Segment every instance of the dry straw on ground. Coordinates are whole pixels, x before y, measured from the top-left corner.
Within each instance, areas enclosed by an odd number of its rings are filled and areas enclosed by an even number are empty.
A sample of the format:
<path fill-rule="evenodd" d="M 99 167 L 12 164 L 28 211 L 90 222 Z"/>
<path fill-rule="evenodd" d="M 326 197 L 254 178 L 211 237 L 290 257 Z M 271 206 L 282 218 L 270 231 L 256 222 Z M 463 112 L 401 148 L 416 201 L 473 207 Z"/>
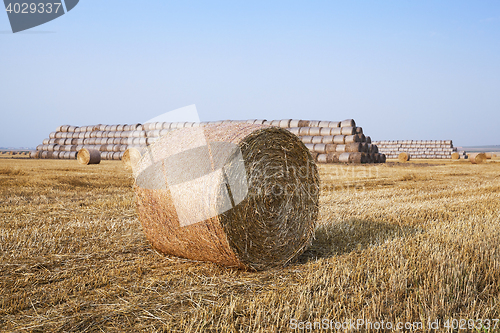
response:
<path fill-rule="evenodd" d="M 341 322 L 361 318 L 373 322 L 415 322 L 440 319 L 441 328 L 447 319 L 467 318 L 471 319 L 500 318 L 500 226 L 498 222 L 500 207 L 500 164 L 498 160 L 478 166 L 465 161 L 427 161 L 378 165 L 318 165 L 322 181 L 319 220 L 312 246 L 289 266 L 258 272 L 249 272 L 159 254 L 152 250 L 138 220 L 130 173 L 118 161 L 104 161 L 91 169 L 74 161 L 0 159 L 0 331 L 17 332 L 289 332 L 291 319 L 314 322 L 326 318 Z"/>
<path fill-rule="evenodd" d="M 283 129 L 251 124 L 234 124 L 209 125 L 203 129 L 185 128 L 168 134 L 155 142 L 141 159 L 135 172 L 138 213 L 144 229 L 154 248 L 163 253 L 196 260 L 211 261 L 228 266 L 260 270 L 284 265 L 302 253 L 309 244 L 314 231 L 318 211 L 319 181 L 316 166 L 309 152 L 299 138 Z M 195 191 L 186 191 L 181 200 L 174 201 L 172 185 L 164 179 L 165 171 L 174 160 L 182 157 L 182 161 L 174 170 L 180 178 L 196 170 L 206 170 L 199 177 L 174 185 L 188 188 L 203 188 L 213 181 L 216 185 L 202 199 L 211 201 L 205 206 L 190 204 L 199 199 Z M 231 187 L 226 191 L 229 178 L 241 185 L 244 180 L 249 192 L 230 210 L 220 214 L 220 207 L 225 205 L 226 193 L 236 198 L 238 189 Z M 180 210 L 190 213 L 188 217 L 198 221 L 198 215 L 211 217 L 197 223 L 181 226 Z M 196 145 L 195 139 L 201 132 L 208 145 L 206 162 L 203 157 L 205 146 Z M 241 170 L 233 158 L 239 159 L 235 147 L 239 148 L 244 163 Z M 225 170 L 214 178 L 203 178 L 202 175 L 215 174 L 223 165 Z M 246 176 L 246 180 L 238 175 L 239 171 Z M 204 162 L 211 165 L 202 168 Z"/>
<path fill-rule="evenodd" d="M 77 158 L 78 162 L 83 165 L 98 164 L 101 162 L 101 155 L 100 151 L 92 149 L 83 148 L 78 151 Z"/>

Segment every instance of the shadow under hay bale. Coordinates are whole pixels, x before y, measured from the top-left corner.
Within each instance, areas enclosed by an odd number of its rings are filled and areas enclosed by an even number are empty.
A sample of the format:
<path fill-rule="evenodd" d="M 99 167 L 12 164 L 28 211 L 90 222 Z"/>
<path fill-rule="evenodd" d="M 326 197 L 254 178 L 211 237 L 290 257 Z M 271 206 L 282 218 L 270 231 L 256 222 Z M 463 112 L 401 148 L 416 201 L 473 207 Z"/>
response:
<path fill-rule="evenodd" d="M 154 143 L 141 158 L 137 166 L 133 166 L 134 172 L 138 214 L 144 230 L 153 247 L 162 253 L 203 261 L 211 261 L 225 266 L 256 270 L 283 266 L 301 254 L 309 245 L 315 229 L 318 211 L 319 191 L 319 178 L 317 168 L 310 153 L 298 137 L 281 128 L 243 123 L 233 123 L 207 126 L 203 128 L 185 128 L 167 134 Z M 200 146 L 196 139 L 200 133 L 207 146 Z"/>
<path fill-rule="evenodd" d="M 393 239 L 399 238 L 410 237 L 423 232 L 423 229 L 406 226 L 402 226 L 381 222 L 366 220 L 353 219 L 339 223 L 324 224 L 318 227 L 315 233 L 315 237 L 311 245 L 298 259 L 299 264 L 318 258 L 325 258 L 348 253 L 365 249 L 371 246 L 377 246 Z"/>

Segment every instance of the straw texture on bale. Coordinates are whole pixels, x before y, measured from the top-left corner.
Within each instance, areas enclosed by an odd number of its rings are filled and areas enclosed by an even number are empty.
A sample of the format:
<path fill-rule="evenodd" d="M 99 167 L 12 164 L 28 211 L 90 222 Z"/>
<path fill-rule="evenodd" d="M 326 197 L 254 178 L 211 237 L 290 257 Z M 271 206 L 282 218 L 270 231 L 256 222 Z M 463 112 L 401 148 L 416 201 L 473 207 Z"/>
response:
<path fill-rule="evenodd" d="M 486 154 L 482 153 L 472 153 L 474 154 L 469 154 L 469 158 L 472 164 L 481 164 L 485 162 L 486 162 Z"/>
<path fill-rule="evenodd" d="M 460 159 L 460 154 L 456 152 L 452 153 L 451 156 L 452 160 L 456 160 Z"/>
<path fill-rule="evenodd" d="M 77 155 L 77 159 L 79 163 L 84 165 L 95 164 L 99 164 L 101 160 L 101 154 L 98 150 L 83 148 L 79 150 Z"/>
<path fill-rule="evenodd" d="M 218 177 L 209 210 L 214 216 L 199 222 L 181 226 L 172 194 L 162 177 L 163 171 L 162 163 L 171 163 L 173 155 L 190 152 L 185 148 L 196 128 L 186 128 L 166 135 L 153 144 L 141 158 L 134 173 L 136 181 L 134 186 L 137 196 L 137 211 L 145 232 L 153 247 L 163 253 L 203 261 L 211 261 L 225 266 L 256 270 L 283 266 L 298 256 L 309 245 L 314 232 L 318 213 L 319 179 L 317 168 L 310 153 L 296 136 L 281 128 L 242 123 L 203 126 L 204 136 L 209 148 L 207 155 L 213 163 L 206 166 L 214 173 L 217 169 L 214 165 L 213 154 L 224 157 L 225 162 L 234 160 L 224 152 L 218 152 L 215 148 L 219 143 L 229 144 L 239 147 L 239 153 L 244 163 L 243 170 L 218 162 L 226 172 L 228 180 L 242 172 L 246 175 L 248 192 L 240 202 L 221 214 L 216 208 L 223 202 L 221 195 L 228 187 L 222 177 Z M 192 214 L 198 214 L 201 207 L 192 207 Z M 182 166 L 190 165 L 190 158 L 186 157 Z M 189 212 L 189 196 L 184 203 Z M 160 164 L 151 170 L 153 160 Z M 206 178 L 195 178 L 199 184 Z M 143 182 L 152 182 L 151 186 L 144 186 Z"/>
<path fill-rule="evenodd" d="M 492 153 L 491 152 L 487 152 L 485 153 L 486 159 L 491 159 L 492 157 Z"/>

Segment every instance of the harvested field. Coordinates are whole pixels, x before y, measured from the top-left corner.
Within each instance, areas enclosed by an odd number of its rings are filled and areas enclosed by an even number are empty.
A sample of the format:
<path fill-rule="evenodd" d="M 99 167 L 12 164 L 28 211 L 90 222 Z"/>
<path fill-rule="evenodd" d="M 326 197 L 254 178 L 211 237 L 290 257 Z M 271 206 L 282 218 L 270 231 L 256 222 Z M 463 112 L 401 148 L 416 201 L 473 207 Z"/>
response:
<path fill-rule="evenodd" d="M 500 161 L 490 160 L 478 166 L 466 161 L 426 160 L 422 163 L 416 162 L 361 165 L 318 165 L 322 181 L 319 224 L 312 247 L 290 266 L 255 273 L 225 268 L 212 263 L 198 262 L 157 254 L 147 241 L 136 215 L 131 175 L 119 161 L 105 161 L 91 167 L 79 165 L 75 160 L 28 160 L 0 159 L 0 332 L 21 331 L 192 332 L 205 331 L 236 332 L 267 332 L 290 331 L 290 320 L 315 321 L 326 319 L 342 322 L 359 319 L 397 323 L 439 320 L 442 329 L 445 319 L 500 319 Z"/>

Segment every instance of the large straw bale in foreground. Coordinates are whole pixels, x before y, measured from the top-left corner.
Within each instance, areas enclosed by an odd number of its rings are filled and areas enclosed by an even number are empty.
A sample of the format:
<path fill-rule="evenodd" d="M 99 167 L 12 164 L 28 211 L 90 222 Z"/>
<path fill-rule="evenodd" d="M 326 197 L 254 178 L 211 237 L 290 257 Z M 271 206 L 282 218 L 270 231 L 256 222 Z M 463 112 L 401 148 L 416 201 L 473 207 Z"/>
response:
<path fill-rule="evenodd" d="M 203 261 L 210 261 L 226 266 L 259 270 L 285 265 L 304 251 L 309 244 L 314 231 L 318 213 L 319 179 L 317 168 L 310 153 L 298 137 L 281 128 L 243 123 L 233 123 L 194 128 L 185 128 L 165 135 L 148 148 L 134 168 L 138 215 L 146 235 L 154 248 L 163 253 Z M 200 131 L 204 146 L 199 145 Z"/>

